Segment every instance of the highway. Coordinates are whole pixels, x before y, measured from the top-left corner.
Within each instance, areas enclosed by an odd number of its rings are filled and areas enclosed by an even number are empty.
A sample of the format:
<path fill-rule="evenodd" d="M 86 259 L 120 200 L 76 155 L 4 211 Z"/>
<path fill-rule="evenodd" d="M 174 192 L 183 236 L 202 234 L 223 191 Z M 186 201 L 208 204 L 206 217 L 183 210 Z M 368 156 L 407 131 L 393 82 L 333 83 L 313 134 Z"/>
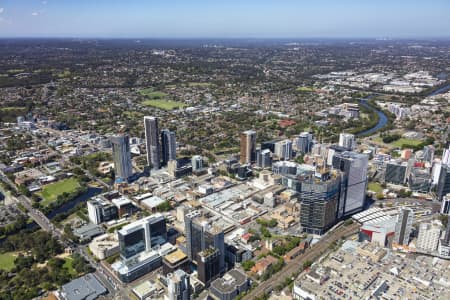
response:
<path fill-rule="evenodd" d="M 246 299 L 253 299 L 264 294 L 266 291 L 270 291 L 283 282 L 288 277 L 292 277 L 297 272 L 301 270 L 304 262 L 309 261 L 313 262 L 322 256 L 328 249 L 332 243 L 344 237 L 357 233 L 359 229 L 359 224 L 355 223 L 348 226 L 341 226 L 331 232 L 329 231 L 326 235 L 322 237 L 320 241 L 309 248 L 305 252 L 289 262 L 286 265 L 281 271 L 275 274 L 270 278 L 259 285 L 243 298 Z"/>

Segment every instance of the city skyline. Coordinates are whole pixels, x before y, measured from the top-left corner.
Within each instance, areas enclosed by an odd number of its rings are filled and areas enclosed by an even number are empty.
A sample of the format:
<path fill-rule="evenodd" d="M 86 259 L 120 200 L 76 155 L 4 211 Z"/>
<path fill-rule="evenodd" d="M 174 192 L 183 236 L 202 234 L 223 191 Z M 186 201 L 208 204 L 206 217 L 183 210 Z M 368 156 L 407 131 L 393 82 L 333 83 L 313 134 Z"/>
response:
<path fill-rule="evenodd" d="M 319 1 L 312 3 L 301 1 L 282 1 L 274 3 L 267 1 L 246 1 L 242 3 L 237 1 L 217 2 L 199 0 L 186 3 L 182 1 L 153 1 L 149 4 L 138 1 L 57 1 L 1 1 L 0 6 L 0 37 L 69 37 L 92 38 L 424 38 L 449 38 L 450 20 L 446 16 L 450 10 L 450 4 L 446 1 L 435 1 L 432 5 L 419 1 L 397 1 L 393 3 L 383 0 L 375 3 L 356 1 L 347 1 L 336 3 L 329 1 Z"/>
<path fill-rule="evenodd" d="M 162 299 L 166 300 L 215 299 L 239 300 L 264 299 L 427 299 L 436 297 L 450 299 L 450 171 L 450 1 L 437 0 L 431 4 L 415 0 L 381 1 L 329 0 L 232 1 L 128 0 L 0 0 L 0 299 L 32 300 L 42 297 L 61 300 L 98 299 Z"/>

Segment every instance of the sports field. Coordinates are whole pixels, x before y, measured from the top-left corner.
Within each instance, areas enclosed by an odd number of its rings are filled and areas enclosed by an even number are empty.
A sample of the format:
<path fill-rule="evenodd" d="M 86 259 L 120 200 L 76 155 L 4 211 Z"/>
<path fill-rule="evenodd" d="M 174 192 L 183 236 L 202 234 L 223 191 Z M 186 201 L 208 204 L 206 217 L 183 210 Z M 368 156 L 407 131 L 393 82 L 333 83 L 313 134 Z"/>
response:
<path fill-rule="evenodd" d="M 387 144 L 385 143 L 387 145 L 398 148 L 402 148 L 404 149 L 410 147 L 414 147 L 418 145 L 423 142 L 422 140 L 407 138 L 401 138 L 397 140 Z M 382 137 L 376 136 L 377 137 L 373 137 L 372 140 L 379 143 L 384 143 Z"/>
<path fill-rule="evenodd" d="M 62 180 L 55 183 L 49 184 L 44 186 L 42 190 L 39 194 L 43 199 L 41 203 L 41 204 L 45 206 L 52 202 L 56 200 L 58 196 L 66 192 L 68 193 L 72 192 L 78 188 L 80 186 L 78 182 L 75 178 L 70 178 L 68 179 Z"/>
<path fill-rule="evenodd" d="M 148 106 L 154 107 L 165 110 L 171 110 L 184 107 L 185 106 L 187 106 L 185 104 L 180 102 L 168 100 L 147 100 L 142 102 L 143 105 Z"/>
<path fill-rule="evenodd" d="M 296 90 L 298 92 L 312 92 L 315 90 L 311 87 L 303 86 L 301 87 L 297 87 Z"/>
<path fill-rule="evenodd" d="M 190 82 L 189 81 L 188 86 L 193 87 L 209 87 L 214 85 L 213 83 L 203 82 Z"/>
<path fill-rule="evenodd" d="M 423 142 L 421 140 L 406 138 L 401 138 L 389 144 L 396 147 L 403 148 L 414 147 L 418 145 Z"/>

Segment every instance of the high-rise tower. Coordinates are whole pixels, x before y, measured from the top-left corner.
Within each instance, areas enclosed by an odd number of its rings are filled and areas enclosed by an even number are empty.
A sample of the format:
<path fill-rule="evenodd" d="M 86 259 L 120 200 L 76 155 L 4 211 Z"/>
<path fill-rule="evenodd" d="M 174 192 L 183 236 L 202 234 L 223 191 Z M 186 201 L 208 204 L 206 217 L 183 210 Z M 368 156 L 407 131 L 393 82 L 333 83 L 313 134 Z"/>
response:
<path fill-rule="evenodd" d="M 339 137 L 339 141 L 338 145 L 342 147 L 346 148 L 349 150 L 354 150 L 356 147 L 356 140 L 354 135 L 353 134 L 345 133 L 340 133 Z"/>
<path fill-rule="evenodd" d="M 118 235 L 120 248 L 120 254 L 123 259 L 127 259 L 144 251 L 150 251 L 155 245 L 161 245 L 166 242 L 167 238 L 166 222 L 162 214 L 154 214 L 152 215 L 127 225 L 122 228 L 118 231 Z"/>
<path fill-rule="evenodd" d="M 248 130 L 241 133 L 240 138 L 240 162 L 243 164 L 249 164 L 255 161 L 256 161 L 256 132 L 252 130 Z"/>
<path fill-rule="evenodd" d="M 338 218 L 346 217 L 362 210 L 364 206 L 366 197 L 367 178 L 368 166 L 368 155 L 346 151 L 347 152 L 337 153 L 333 156 L 332 162 L 333 168 L 337 169 L 343 172 L 343 176 L 341 182 L 341 188 L 338 209 Z"/>
<path fill-rule="evenodd" d="M 410 236 L 412 230 L 412 226 L 414 221 L 414 213 L 412 209 L 408 208 L 406 209 L 402 209 L 399 214 L 395 228 L 395 231 L 394 242 L 400 245 L 408 245 Z"/>
<path fill-rule="evenodd" d="M 185 230 L 187 246 L 187 253 L 190 260 L 198 262 L 198 255 L 201 251 L 211 247 L 217 249 L 219 257 L 218 259 L 219 263 L 219 271 L 225 271 L 225 254 L 224 233 L 222 229 L 209 223 L 205 218 L 201 217 L 199 211 L 194 211 L 185 215 Z"/>
<path fill-rule="evenodd" d="M 112 146 L 113 158 L 114 162 L 116 179 L 127 181 L 132 174 L 131 152 L 130 151 L 129 137 L 126 135 L 118 135 L 110 138 Z"/>
<path fill-rule="evenodd" d="M 165 166 L 170 160 L 175 160 L 176 158 L 176 140 L 175 133 L 168 130 L 169 129 L 165 129 L 161 131 L 161 147 L 162 161 Z"/>
<path fill-rule="evenodd" d="M 156 117 L 144 116 L 145 135 L 147 154 L 147 159 L 148 165 L 155 169 L 160 169 L 160 148 L 159 137 L 158 120 Z"/>
<path fill-rule="evenodd" d="M 164 299 L 171 300 L 191 300 L 191 290 L 189 276 L 183 270 L 179 269 L 174 272 L 167 275 L 167 280 L 168 294 Z"/>

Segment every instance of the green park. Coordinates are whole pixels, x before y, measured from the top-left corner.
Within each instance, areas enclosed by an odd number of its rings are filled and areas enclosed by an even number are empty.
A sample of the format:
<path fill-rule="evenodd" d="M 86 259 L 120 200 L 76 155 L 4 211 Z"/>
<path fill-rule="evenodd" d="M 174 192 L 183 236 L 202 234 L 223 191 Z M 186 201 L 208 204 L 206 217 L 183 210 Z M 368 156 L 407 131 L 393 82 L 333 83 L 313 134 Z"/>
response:
<path fill-rule="evenodd" d="M 76 190 L 80 185 L 76 178 L 70 178 L 69 179 L 65 179 L 51 184 L 45 185 L 40 193 L 38 193 L 43 199 L 41 203 L 44 206 L 46 206 L 57 199 L 58 196 L 64 193 L 70 193 Z"/>
<path fill-rule="evenodd" d="M 184 107 L 186 105 L 185 104 L 180 102 L 168 100 L 147 100 L 142 102 L 142 104 L 146 106 L 149 106 L 165 110 L 171 110 Z"/>
<path fill-rule="evenodd" d="M 0 253 L 0 270 L 4 270 L 9 271 L 13 269 L 14 267 L 14 261 L 16 257 L 16 253 L 12 252 L 6 252 L 4 253 Z"/>
<path fill-rule="evenodd" d="M 184 107 L 185 105 L 184 103 L 175 101 L 169 100 L 166 99 L 167 94 L 163 92 L 157 91 L 155 91 L 151 88 L 146 88 L 139 91 L 139 94 L 145 98 L 145 100 L 141 103 L 146 106 L 158 108 L 164 110 L 171 110 Z"/>

